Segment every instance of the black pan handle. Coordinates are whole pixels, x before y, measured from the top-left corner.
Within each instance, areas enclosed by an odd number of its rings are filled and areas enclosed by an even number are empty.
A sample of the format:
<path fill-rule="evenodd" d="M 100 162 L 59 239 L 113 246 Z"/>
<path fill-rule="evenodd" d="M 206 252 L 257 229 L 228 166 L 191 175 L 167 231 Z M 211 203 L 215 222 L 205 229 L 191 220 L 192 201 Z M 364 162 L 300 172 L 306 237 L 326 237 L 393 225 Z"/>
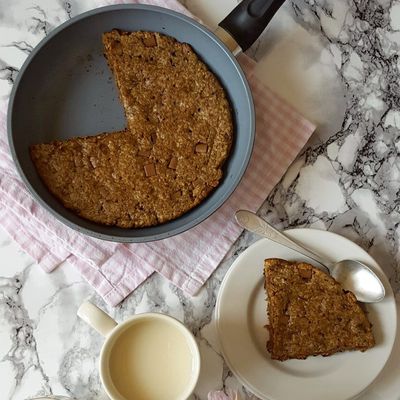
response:
<path fill-rule="evenodd" d="M 247 50 L 259 37 L 277 11 L 286 0 L 243 0 L 226 18 L 219 23 L 219 26 L 228 32 L 236 41 L 243 51 Z"/>

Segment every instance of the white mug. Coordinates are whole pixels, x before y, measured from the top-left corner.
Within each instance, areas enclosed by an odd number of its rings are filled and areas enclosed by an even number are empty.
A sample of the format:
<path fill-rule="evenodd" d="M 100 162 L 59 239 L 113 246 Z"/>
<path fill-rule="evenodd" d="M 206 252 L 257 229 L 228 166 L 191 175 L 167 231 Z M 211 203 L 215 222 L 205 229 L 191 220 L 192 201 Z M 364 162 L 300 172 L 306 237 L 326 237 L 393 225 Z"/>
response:
<path fill-rule="evenodd" d="M 104 336 L 105 340 L 100 353 L 100 377 L 105 390 L 112 400 L 185 400 L 191 395 L 196 385 L 200 371 L 200 356 L 198 347 L 195 339 L 191 332 L 179 321 L 167 315 L 155 313 L 146 313 L 134 315 L 125 321 L 119 324 L 108 315 L 90 302 L 85 302 L 80 307 L 77 315 Z"/>

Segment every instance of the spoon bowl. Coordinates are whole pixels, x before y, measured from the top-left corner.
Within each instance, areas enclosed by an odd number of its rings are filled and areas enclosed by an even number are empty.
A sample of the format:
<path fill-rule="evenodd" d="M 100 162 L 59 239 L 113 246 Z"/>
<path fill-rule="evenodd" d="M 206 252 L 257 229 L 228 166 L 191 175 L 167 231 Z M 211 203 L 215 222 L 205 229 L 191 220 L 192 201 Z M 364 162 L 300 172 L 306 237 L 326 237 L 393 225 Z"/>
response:
<path fill-rule="evenodd" d="M 365 264 L 355 260 L 343 260 L 334 264 L 330 272 L 331 276 L 340 283 L 345 288 L 352 288 L 348 290 L 351 290 L 359 301 L 366 303 L 377 302 L 381 301 L 385 296 L 385 290 L 383 284 L 374 272 L 367 266 Z"/>
<path fill-rule="evenodd" d="M 324 259 L 310 250 L 302 246 L 290 239 L 254 213 L 246 210 L 238 210 L 235 215 L 236 220 L 240 226 L 248 230 L 289 248 L 311 259 L 316 262 L 326 270 L 336 281 L 340 283 L 343 289 L 351 291 L 356 297 L 358 301 L 366 303 L 374 303 L 383 300 L 385 296 L 385 289 L 380 279 L 367 265 L 355 260 L 344 260 L 334 263 Z"/>

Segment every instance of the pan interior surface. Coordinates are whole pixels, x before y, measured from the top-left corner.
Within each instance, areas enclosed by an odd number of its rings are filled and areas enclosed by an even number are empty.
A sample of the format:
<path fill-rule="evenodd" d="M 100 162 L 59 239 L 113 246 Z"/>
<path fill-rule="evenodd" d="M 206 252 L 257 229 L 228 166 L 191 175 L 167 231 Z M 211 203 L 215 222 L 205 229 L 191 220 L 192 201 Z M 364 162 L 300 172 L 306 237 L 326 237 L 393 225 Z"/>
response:
<path fill-rule="evenodd" d="M 92 10 L 65 23 L 54 31 L 37 46 L 28 58 L 16 80 L 9 103 L 8 126 L 10 147 L 18 169 L 24 181 L 38 201 L 67 225 L 86 234 L 107 240 L 126 242 L 141 242 L 166 238 L 191 228 L 212 214 L 231 194 L 241 179 L 250 158 L 254 139 L 254 113 L 251 95 L 245 78 L 232 54 L 206 29 L 190 18 L 163 8 L 139 5 L 119 5 Z M 103 54 L 102 33 L 115 29 L 129 31 L 155 31 L 174 37 L 179 41 L 189 43 L 214 74 L 219 78 L 227 93 L 232 109 L 234 120 L 234 140 L 230 156 L 224 167 L 224 179 L 215 191 L 198 206 L 177 219 L 158 226 L 138 229 L 125 229 L 100 225 L 83 219 L 63 207 L 46 188 L 37 174 L 29 154 L 29 146 L 33 144 L 120 130 L 127 126 L 114 81 Z"/>

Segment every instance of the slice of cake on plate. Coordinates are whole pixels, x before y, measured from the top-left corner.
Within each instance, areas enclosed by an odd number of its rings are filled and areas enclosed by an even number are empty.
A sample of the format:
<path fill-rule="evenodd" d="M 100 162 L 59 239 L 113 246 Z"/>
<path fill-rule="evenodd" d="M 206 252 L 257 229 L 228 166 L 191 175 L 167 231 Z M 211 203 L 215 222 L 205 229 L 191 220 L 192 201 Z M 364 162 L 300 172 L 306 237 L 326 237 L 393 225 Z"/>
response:
<path fill-rule="evenodd" d="M 353 293 L 346 291 L 330 276 L 309 264 L 292 262 L 274 258 L 264 260 L 265 289 L 268 297 L 269 337 L 267 344 L 267 349 L 271 354 L 271 358 L 283 361 L 289 359 L 304 359 L 312 355 L 319 355 L 328 356 L 340 351 L 357 350 L 364 351 L 374 346 L 375 342 L 370 323 L 366 315 L 358 303 Z"/>

